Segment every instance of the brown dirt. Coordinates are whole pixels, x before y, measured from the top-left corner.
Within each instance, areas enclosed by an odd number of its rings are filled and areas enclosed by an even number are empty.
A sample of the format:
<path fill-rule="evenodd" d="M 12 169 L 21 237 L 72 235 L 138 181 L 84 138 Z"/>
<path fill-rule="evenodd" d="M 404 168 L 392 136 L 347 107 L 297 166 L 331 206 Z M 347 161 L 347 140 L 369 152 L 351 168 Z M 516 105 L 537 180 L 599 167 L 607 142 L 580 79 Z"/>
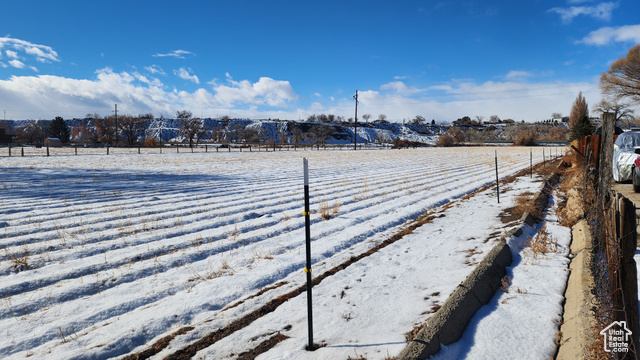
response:
<path fill-rule="evenodd" d="M 257 347 L 247 352 L 243 352 L 238 356 L 237 360 L 253 360 L 259 355 L 269 350 L 274 347 L 279 343 L 289 338 L 289 337 L 278 332 L 277 334 L 259 344 Z"/>

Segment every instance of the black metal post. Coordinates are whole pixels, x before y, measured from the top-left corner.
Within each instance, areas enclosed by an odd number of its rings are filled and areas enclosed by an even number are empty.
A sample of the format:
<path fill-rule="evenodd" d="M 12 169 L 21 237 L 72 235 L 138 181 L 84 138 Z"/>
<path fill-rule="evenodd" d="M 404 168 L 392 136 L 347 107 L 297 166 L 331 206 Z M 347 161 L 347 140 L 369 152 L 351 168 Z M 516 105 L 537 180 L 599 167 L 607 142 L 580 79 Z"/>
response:
<path fill-rule="evenodd" d="M 49 146 L 46 147 L 46 153 L 48 157 L 50 155 L 49 150 Z"/>
<path fill-rule="evenodd" d="M 24 149 L 22 146 L 21 151 L 21 156 L 24 157 Z"/>
<path fill-rule="evenodd" d="M 11 145 L 9 142 L 8 147 L 8 156 L 11 157 Z"/>
<path fill-rule="evenodd" d="M 307 158 L 303 158 L 304 174 L 304 187 L 305 207 L 304 211 L 305 221 L 306 251 L 306 266 L 304 270 L 306 272 L 307 284 L 308 333 L 309 341 L 307 349 L 309 351 L 315 351 L 313 341 L 313 332 L 312 309 L 312 288 L 311 263 L 311 249 L 310 220 L 309 197 L 309 186 L 308 163 Z"/>
<path fill-rule="evenodd" d="M 530 147 L 530 178 L 532 178 L 533 167 L 532 162 L 532 150 Z"/>
<path fill-rule="evenodd" d="M 75 153 L 76 156 L 77 154 L 77 148 L 78 150 L 77 144 L 74 149 Z"/>
<path fill-rule="evenodd" d="M 498 169 L 497 150 L 495 152 L 495 160 L 496 176 L 497 202 L 500 203 L 499 192 L 499 184 Z"/>
<path fill-rule="evenodd" d="M 545 150 L 543 147 L 543 167 L 546 168 L 546 157 Z"/>

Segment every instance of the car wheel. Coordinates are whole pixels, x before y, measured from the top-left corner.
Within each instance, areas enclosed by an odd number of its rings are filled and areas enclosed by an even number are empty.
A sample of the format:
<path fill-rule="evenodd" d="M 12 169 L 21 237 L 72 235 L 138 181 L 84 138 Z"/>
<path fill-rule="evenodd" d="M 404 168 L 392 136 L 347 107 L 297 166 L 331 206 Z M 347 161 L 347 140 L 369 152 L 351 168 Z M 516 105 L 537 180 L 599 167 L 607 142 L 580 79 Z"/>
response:
<path fill-rule="evenodd" d="M 640 193 L 640 170 L 639 168 L 634 166 L 632 170 L 632 180 L 634 192 L 638 193 L 639 191 Z"/>

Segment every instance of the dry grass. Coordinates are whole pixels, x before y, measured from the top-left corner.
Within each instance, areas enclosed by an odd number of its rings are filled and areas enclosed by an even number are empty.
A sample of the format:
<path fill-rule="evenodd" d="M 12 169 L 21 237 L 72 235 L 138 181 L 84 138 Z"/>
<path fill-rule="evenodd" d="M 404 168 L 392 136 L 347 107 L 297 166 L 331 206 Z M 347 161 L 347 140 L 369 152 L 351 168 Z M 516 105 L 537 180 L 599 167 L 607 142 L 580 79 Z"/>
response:
<path fill-rule="evenodd" d="M 583 166 L 572 163 L 577 160 L 574 155 L 567 155 L 564 162 L 572 166 L 565 170 L 563 180 L 560 186 L 560 199 L 557 213 L 562 226 L 571 227 L 585 216 L 585 206 L 587 206 L 595 201 L 595 189 Z"/>
<path fill-rule="evenodd" d="M 328 220 L 331 218 L 330 209 L 330 207 L 328 201 L 324 200 L 319 202 L 319 211 L 320 215 L 323 219 Z"/>
<path fill-rule="evenodd" d="M 535 199 L 535 195 L 529 192 L 525 192 L 516 198 L 515 205 L 516 212 L 520 214 L 528 213 L 532 216 L 537 219 L 541 218 L 542 214 L 542 209 L 536 206 Z"/>
<path fill-rule="evenodd" d="M 558 246 L 557 239 L 550 235 L 546 228 L 545 224 L 538 232 L 534 237 L 529 236 L 523 245 L 526 248 L 523 250 L 524 256 L 522 257 L 531 259 L 533 264 L 537 261 L 539 256 L 546 254 L 550 252 L 558 252 Z"/>
<path fill-rule="evenodd" d="M 5 247 L 4 250 L 6 257 L 11 261 L 11 265 L 14 270 L 18 272 L 28 269 L 30 267 L 29 262 L 30 252 L 27 244 L 23 244 L 18 250 L 12 251 Z"/>
<path fill-rule="evenodd" d="M 334 216 L 338 214 L 340 207 L 340 203 L 336 200 L 331 206 L 328 201 L 324 200 L 323 200 L 319 202 L 319 211 L 320 215 L 324 220 L 328 220 L 332 218 Z"/>
<path fill-rule="evenodd" d="M 507 275 L 505 275 L 501 280 L 501 287 L 499 290 L 504 292 L 507 293 L 508 293 L 511 286 L 512 281 L 512 277 Z"/>

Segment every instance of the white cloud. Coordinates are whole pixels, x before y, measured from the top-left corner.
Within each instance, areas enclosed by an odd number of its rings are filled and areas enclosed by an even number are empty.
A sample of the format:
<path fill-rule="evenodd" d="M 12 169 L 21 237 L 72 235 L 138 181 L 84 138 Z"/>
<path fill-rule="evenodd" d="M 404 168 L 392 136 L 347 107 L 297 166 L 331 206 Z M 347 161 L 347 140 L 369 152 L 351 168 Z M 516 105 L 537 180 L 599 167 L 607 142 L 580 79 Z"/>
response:
<path fill-rule="evenodd" d="M 394 80 L 403 80 L 408 79 L 408 76 L 394 76 Z"/>
<path fill-rule="evenodd" d="M 201 88 L 191 92 L 174 90 L 169 92 L 158 79 L 150 78 L 136 72 L 132 73 L 124 72 L 116 73 L 110 68 L 97 70 L 95 79 L 75 79 L 49 75 L 31 76 L 13 76 L 7 80 L 0 80 L 0 98 L 6 103 L 13 104 L 8 109 L 14 119 L 65 117 L 81 117 L 88 113 L 111 114 L 114 102 L 122 112 L 134 114 L 151 112 L 157 115 L 164 114 L 173 114 L 180 109 L 188 109 L 195 113 L 202 113 L 206 116 L 218 116 L 227 115 L 239 117 L 297 119 L 303 111 L 293 109 L 287 104 L 298 99 L 288 81 L 278 81 L 264 77 L 254 84 L 246 80 L 235 81 L 229 77 L 226 84 L 216 85 L 212 91 Z M 281 106 L 280 110 L 264 109 L 260 105 L 273 106 Z"/>
<path fill-rule="evenodd" d="M 640 45 L 640 25 L 626 25 L 628 26 L 612 27 L 604 27 L 591 32 L 583 39 L 579 42 L 590 45 L 602 46 L 610 43 L 611 42 L 632 42 Z"/>
<path fill-rule="evenodd" d="M 570 23 L 575 17 L 580 15 L 589 16 L 602 21 L 610 21 L 612 12 L 619 4 L 612 2 L 604 2 L 606 3 L 601 3 L 595 6 L 572 6 L 568 8 L 555 7 L 547 11 L 559 14 L 564 24 Z"/>
<path fill-rule="evenodd" d="M 14 67 L 20 69 L 24 68 L 25 66 L 25 64 L 20 61 L 16 59 L 9 61 L 9 64 Z"/>
<path fill-rule="evenodd" d="M 321 98 L 322 98 L 322 95 L 320 93 L 316 92 L 315 94 L 314 92 L 314 96 Z"/>
<path fill-rule="evenodd" d="M 382 90 L 394 90 L 395 92 L 405 94 L 421 92 L 422 90 L 419 89 L 415 87 L 409 87 L 401 81 L 394 81 L 396 82 L 392 82 L 381 85 L 380 88 Z"/>
<path fill-rule="evenodd" d="M 195 74 L 192 74 L 192 69 L 188 68 L 181 67 L 181 68 L 177 70 L 173 70 L 174 75 L 175 75 L 184 80 L 188 80 L 194 82 L 195 84 L 199 84 L 200 82 L 198 78 Z"/>
<path fill-rule="evenodd" d="M 535 121 L 548 119 L 553 112 L 568 112 L 579 91 L 592 103 L 597 103 L 600 99 L 600 92 L 595 78 L 592 83 L 574 83 L 552 82 L 531 84 L 523 81 L 509 81 L 477 83 L 471 80 L 453 80 L 447 83 L 428 87 L 425 92 L 416 94 L 384 93 L 373 90 L 364 90 L 359 93 L 359 101 L 358 112 L 369 113 L 375 116 L 382 113 L 387 115 L 390 121 L 400 122 L 411 119 L 417 115 L 423 115 L 427 120 L 452 121 L 463 116 L 483 115 L 487 118 L 495 113 L 503 119 L 511 118 L 515 120 Z M 352 99 L 347 97 L 339 99 L 336 104 L 328 103 L 321 107 L 316 103 L 313 113 L 333 113 L 348 117 L 352 117 L 354 105 Z"/>
<path fill-rule="evenodd" d="M 288 81 L 281 81 L 266 77 L 261 77 L 258 82 L 252 84 L 248 80 L 236 81 L 226 72 L 227 81 L 228 85 L 223 85 L 213 84 L 213 88 L 216 93 L 214 97 L 216 101 L 224 106 L 228 106 L 238 102 L 243 103 L 259 105 L 265 105 L 277 107 L 282 107 L 286 106 L 288 102 L 297 101 L 298 97 Z"/>
<path fill-rule="evenodd" d="M 150 73 L 153 74 L 166 75 L 166 74 L 160 66 L 154 64 L 154 65 L 149 66 L 143 68 L 146 70 Z"/>
<path fill-rule="evenodd" d="M 186 55 L 196 55 L 192 52 L 183 50 L 175 50 L 169 53 L 158 53 L 151 56 L 156 57 L 173 57 L 177 58 L 184 59 Z"/>
<path fill-rule="evenodd" d="M 43 45 L 34 44 L 30 42 L 23 40 L 7 37 L 0 37 L 0 48 L 7 48 L 12 50 L 6 50 L 7 55 L 11 57 L 17 58 L 19 52 L 23 52 L 27 55 L 34 56 L 38 62 L 43 62 L 60 61 L 58 55 L 51 47 Z"/>
<path fill-rule="evenodd" d="M 534 76 L 534 74 L 530 72 L 526 71 L 511 70 L 505 77 L 507 80 L 522 79 Z"/>

